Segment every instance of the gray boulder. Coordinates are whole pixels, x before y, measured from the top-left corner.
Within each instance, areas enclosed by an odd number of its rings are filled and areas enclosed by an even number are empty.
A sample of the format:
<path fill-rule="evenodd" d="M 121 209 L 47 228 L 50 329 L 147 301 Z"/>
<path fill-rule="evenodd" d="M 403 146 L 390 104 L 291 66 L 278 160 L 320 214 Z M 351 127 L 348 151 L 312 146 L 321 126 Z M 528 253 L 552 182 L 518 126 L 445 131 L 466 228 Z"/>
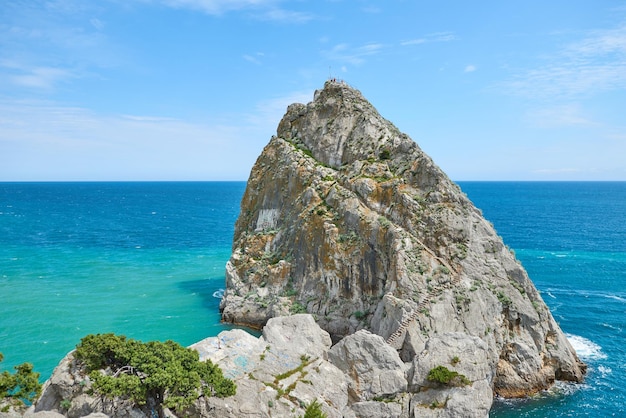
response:
<path fill-rule="evenodd" d="M 341 370 L 325 360 L 331 342 L 329 334 L 320 328 L 311 315 L 300 314 L 270 319 L 263 330 L 263 336 L 256 338 L 241 330 L 226 331 L 190 346 L 199 352 L 202 360 L 209 359 L 220 366 L 226 376 L 233 379 L 238 387 L 236 395 L 227 399 L 211 398 L 202 398 L 187 412 L 192 416 L 215 417 L 266 417 L 303 415 L 305 406 L 317 399 L 328 417 L 350 416 L 348 405 L 348 380 Z"/>
<path fill-rule="evenodd" d="M 350 378 L 349 388 L 350 402 L 368 401 L 377 398 L 392 397 L 399 393 L 405 392 L 407 388 L 407 381 L 405 375 L 405 365 L 400 358 L 396 350 L 386 343 L 382 337 L 365 330 L 361 330 L 344 338 L 328 352 L 328 360 Z"/>
<path fill-rule="evenodd" d="M 488 346 L 485 342 L 478 338 L 459 333 L 448 333 L 438 336 L 434 336 L 427 341 L 424 351 L 415 357 L 411 372 L 410 384 L 411 391 L 415 393 L 411 400 L 412 409 L 410 416 L 419 417 L 425 416 L 440 417 L 472 417 L 479 418 L 488 417 L 492 402 L 492 393 L 491 382 L 495 373 L 496 359 L 491 358 Z M 442 366 L 465 377 L 468 383 L 456 382 L 450 386 L 428 380 L 428 375 L 430 371 L 438 366 Z"/>

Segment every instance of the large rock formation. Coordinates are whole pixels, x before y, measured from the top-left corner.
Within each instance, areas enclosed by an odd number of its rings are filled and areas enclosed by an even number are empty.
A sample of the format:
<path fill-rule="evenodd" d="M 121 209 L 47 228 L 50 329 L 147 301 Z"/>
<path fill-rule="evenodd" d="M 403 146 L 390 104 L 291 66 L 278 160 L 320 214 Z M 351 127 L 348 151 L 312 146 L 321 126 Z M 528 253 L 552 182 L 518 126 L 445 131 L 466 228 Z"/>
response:
<path fill-rule="evenodd" d="M 455 369 L 479 364 L 463 372 L 473 383 L 470 390 L 490 398 L 479 408 L 489 410 L 491 392 L 507 397 L 523 397 L 551 386 L 556 379 L 581 382 L 585 369 L 521 265 L 477 208 L 410 138 L 381 116 L 358 91 L 342 83 L 328 81 L 309 104 L 290 104 L 276 132 L 252 168 L 236 225 L 232 255 L 227 265 L 227 288 L 221 306 L 224 321 L 260 328 L 271 318 L 300 312 L 310 312 L 335 341 L 365 329 L 385 339 L 411 371 L 407 376 L 407 392 L 424 385 L 427 370 L 439 363 Z M 389 383 L 349 386 L 350 402 L 360 404 L 373 393 L 384 395 L 383 386 L 404 387 L 399 374 L 389 370 Z"/>
<path fill-rule="evenodd" d="M 386 417 L 488 417 L 494 393 L 507 397 L 522 397 L 549 387 L 557 379 L 581 382 L 585 369 L 520 264 L 479 211 L 415 143 L 380 116 L 361 94 L 343 83 L 328 82 L 309 105 L 290 105 L 274 136 L 253 167 L 236 226 L 232 256 L 227 265 L 227 289 L 221 305 L 224 320 L 264 329 L 259 339 L 241 330 L 227 331 L 193 345 L 203 359 L 211 359 L 238 385 L 237 395 L 223 399 L 202 396 L 180 415 L 195 417 L 251 417 L 302 416 L 307 405 L 317 399 L 327 417 L 365 418 Z M 141 417 L 144 412 L 127 399 L 107 399 L 93 395 L 89 378 L 70 352 L 44 386 L 42 397 L 23 415 L 37 417 Z M 0 417 L 20 417 L 22 412 L 10 411 Z"/>

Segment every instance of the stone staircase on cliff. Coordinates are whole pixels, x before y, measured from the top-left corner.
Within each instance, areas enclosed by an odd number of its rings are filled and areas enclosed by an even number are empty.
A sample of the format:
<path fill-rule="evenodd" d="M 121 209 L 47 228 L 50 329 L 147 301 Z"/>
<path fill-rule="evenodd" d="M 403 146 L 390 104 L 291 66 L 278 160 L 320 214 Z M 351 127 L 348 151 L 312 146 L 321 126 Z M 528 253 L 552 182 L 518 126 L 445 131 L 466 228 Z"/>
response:
<path fill-rule="evenodd" d="M 426 309 L 432 298 L 440 294 L 444 289 L 452 287 L 452 285 L 458 282 L 458 278 L 454 277 L 453 280 L 442 286 L 436 286 L 431 288 L 417 305 L 407 316 L 403 318 L 398 328 L 386 339 L 386 343 L 393 346 L 404 334 L 411 322 L 417 319 L 418 315 Z"/>
<path fill-rule="evenodd" d="M 393 346 L 396 342 L 403 334 L 406 330 L 408 326 L 412 321 L 416 319 L 420 311 L 420 307 L 426 305 L 426 300 L 424 300 L 418 304 L 418 307 L 412 311 L 407 317 L 403 319 L 400 325 L 396 331 L 390 335 L 386 341 L 388 344 Z"/>
<path fill-rule="evenodd" d="M 401 338 L 408 327 L 427 306 L 432 298 L 441 293 L 444 289 L 452 287 L 455 284 L 459 282 L 459 271 L 455 269 L 448 263 L 444 259 L 440 257 L 421 240 L 413 234 L 413 239 L 420 244 L 422 248 L 443 266 L 452 274 L 449 282 L 445 284 L 432 287 L 418 304 L 416 308 L 411 311 L 407 317 L 403 318 L 398 329 L 389 336 L 386 341 L 390 345 L 394 345 L 400 337 Z"/>

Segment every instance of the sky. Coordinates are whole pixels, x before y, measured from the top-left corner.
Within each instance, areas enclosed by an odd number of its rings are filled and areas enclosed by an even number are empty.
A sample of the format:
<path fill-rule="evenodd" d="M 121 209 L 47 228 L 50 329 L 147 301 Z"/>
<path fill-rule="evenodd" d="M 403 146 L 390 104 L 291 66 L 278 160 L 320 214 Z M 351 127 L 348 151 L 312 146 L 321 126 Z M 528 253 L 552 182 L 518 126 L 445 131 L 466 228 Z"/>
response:
<path fill-rule="evenodd" d="M 329 77 L 341 79 L 361 91 L 380 113 L 413 139 L 453 180 L 626 180 L 626 3 L 622 0 L 484 0 L 471 2 L 463 0 L 98 0 L 3 0 L 0 5 L 0 181 L 67 181 L 246 180 L 254 162 L 270 139 L 290 102 L 308 103 Z"/>

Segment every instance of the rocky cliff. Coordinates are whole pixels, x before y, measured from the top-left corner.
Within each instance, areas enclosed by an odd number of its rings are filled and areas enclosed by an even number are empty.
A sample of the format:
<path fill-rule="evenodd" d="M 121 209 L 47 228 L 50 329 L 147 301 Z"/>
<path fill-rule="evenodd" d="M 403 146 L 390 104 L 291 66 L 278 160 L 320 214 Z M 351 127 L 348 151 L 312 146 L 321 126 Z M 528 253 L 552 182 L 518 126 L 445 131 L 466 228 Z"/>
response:
<path fill-rule="evenodd" d="M 407 392 L 423 387 L 426 370 L 437 361 L 451 368 L 471 362 L 480 370 L 472 387 L 490 398 L 492 392 L 507 397 L 523 397 L 551 386 L 555 380 L 582 381 L 585 369 L 520 263 L 470 200 L 407 135 L 381 116 L 360 92 L 343 83 L 328 81 L 309 104 L 290 104 L 276 132 L 253 166 L 235 229 L 232 255 L 227 265 L 227 288 L 220 308 L 225 321 L 260 328 L 271 318 L 301 312 L 310 313 L 335 342 L 364 329 L 383 338 L 413 372 L 407 379 Z"/>

